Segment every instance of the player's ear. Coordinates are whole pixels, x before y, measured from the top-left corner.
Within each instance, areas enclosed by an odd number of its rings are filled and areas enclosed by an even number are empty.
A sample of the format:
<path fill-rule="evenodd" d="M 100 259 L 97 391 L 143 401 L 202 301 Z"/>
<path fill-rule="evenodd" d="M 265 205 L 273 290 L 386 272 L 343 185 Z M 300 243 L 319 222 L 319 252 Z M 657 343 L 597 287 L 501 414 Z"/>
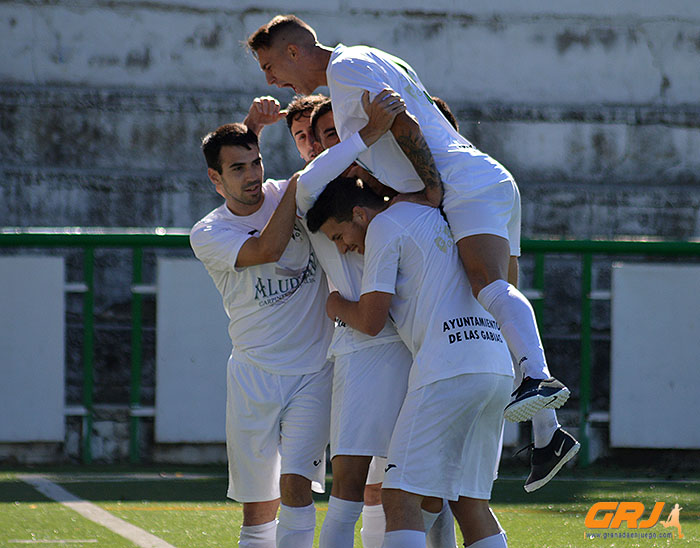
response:
<path fill-rule="evenodd" d="M 208 168 L 207 173 L 210 180 L 215 186 L 216 192 L 222 196 L 226 197 L 223 193 L 223 182 L 221 176 L 219 172 L 212 168 Z"/>
<path fill-rule="evenodd" d="M 366 227 L 369 222 L 369 217 L 368 219 L 367 211 L 361 206 L 354 206 L 352 211 L 353 213 L 353 220 L 362 225 Z"/>
<path fill-rule="evenodd" d="M 288 44 L 287 47 L 287 54 L 289 58 L 293 60 L 297 60 L 299 56 L 299 49 L 297 45 L 293 44 Z"/>

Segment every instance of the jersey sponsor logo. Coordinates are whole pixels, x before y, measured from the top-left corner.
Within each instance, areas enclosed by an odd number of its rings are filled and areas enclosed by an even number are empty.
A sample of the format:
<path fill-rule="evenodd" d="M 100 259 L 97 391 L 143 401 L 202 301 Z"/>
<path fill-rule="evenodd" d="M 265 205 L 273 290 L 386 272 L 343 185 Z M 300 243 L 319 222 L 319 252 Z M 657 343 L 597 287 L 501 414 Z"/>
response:
<path fill-rule="evenodd" d="M 305 268 L 297 272 L 281 269 L 276 269 L 276 273 L 281 277 L 271 278 L 265 278 L 257 277 L 254 286 L 254 299 L 260 307 L 276 304 L 280 304 L 285 301 L 290 297 L 304 284 L 315 283 L 318 266 L 315 255 L 312 251 L 309 256 L 309 260 Z"/>
<path fill-rule="evenodd" d="M 454 240 L 451 232 L 449 228 L 446 224 L 441 224 L 437 229 L 437 235 L 434 240 L 435 244 L 440 251 L 446 254 L 450 248 L 454 245 Z"/>
<path fill-rule="evenodd" d="M 390 469 L 395 468 L 397 468 L 397 465 L 393 464 L 388 464 L 384 471 L 385 471 L 386 474 Z"/>
<path fill-rule="evenodd" d="M 446 321 L 443 321 L 442 332 L 447 333 L 448 343 L 451 344 L 473 340 L 481 340 L 501 343 L 505 343 L 500 333 L 500 328 L 498 324 L 495 320 L 481 317 L 470 316 L 450 319 Z M 465 329 L 470 327 L 478 327 L 482 329 Z"/>
<path fill-rule="evenodd" d="M 256 229 L 254 229 L 250 231 L 247 233 L 250 235 L 254 235 L 259 231 Z"/>
<path fill-rule="evenodd" d="M 316 467 L 318 467 L 322 461 L 320 460 L 322 459 L 318 459 L 313 461 L 313 465 Z"/>

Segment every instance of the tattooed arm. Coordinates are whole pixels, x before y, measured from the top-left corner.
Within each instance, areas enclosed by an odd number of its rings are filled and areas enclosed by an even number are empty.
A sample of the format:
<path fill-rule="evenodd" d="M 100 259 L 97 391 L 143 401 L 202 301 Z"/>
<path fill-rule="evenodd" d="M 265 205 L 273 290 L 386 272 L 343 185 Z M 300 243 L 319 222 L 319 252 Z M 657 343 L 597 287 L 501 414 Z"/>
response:
<path fill-rule="evenodd" d="M 431 152 L 424 138 L 418 123 L 410 114 L 404 112 L 396 116 L 391 131 L 400 147 L 411 163 L 425 185 L 425 197 L 433 207 L 438 207 L 441 203 L 443 195 L 442 181 Z"/>

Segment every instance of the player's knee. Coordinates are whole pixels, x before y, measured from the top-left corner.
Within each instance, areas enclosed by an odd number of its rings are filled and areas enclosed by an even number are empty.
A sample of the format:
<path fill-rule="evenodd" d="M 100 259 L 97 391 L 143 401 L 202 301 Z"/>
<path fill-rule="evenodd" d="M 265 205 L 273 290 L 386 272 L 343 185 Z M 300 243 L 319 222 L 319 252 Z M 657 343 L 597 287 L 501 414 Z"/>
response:
<path fill-rule="evenodd" d="M 313 502 L 311 491 L 311 481 L 303 476 L 292 474 L 285 474 L 280 477 L 280 491 L 282 504 L 295 507 L 307 506 Z"/>
<path fill-rule="evenodd" d="M 382 484 L 373 484 L 369 485 L 365 485 L 364 490 L 364 501 L 365 505 L 370 506 L 376 506 L 382 504 L 381 491 Z"/>
<path fill-rule="evenodd" d="M 270 501 L 247 503 L 243 503 L 243 526 L 252 526 L 261 525 L 274 520 L 276 516 L 279 505 L 279 499 Z"/>

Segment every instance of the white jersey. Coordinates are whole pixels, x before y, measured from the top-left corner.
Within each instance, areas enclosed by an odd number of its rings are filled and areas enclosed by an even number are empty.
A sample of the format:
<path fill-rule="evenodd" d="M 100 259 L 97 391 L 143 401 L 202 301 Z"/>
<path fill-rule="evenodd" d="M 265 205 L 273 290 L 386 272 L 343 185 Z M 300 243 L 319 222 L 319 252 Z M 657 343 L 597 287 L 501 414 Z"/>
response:
<path fill-rule="evenodd" d="M 453 200 L 474 190 L 512 178 L 505 168 L 486 154 L 478 150 L 454 129 L 435 104 L 413 69 L 406 62 L 383 51 L 364 46 L 347 47 L 341 44 L 333 50 L 326 72 L 333 108 L 333 114 L 338 134 L 343 141 L 364 126 L 368 118 L 361 105 L 361 97 L 364 90 L 369 90 L 371 99 L 384 88 L 390 88 L 401 95 L 406 105 L 407 111 L 417 119 L 444 183 L 446 206 Z M 412 192 L 422 190 L 424 186 L 408 158 L 404 155 L 390 131 L 359 156 L 358 161 L 383 183 L 401 192 Z"/>
<path fill-rule="evenodd" d="M 303 227 L 295 223 L 292 236 L 282 256 L 277 262 L 239 268 L 235 265 L 240 248 L 250 237 L 258 237 L 277 207 L 287 186 L 287 181 L 267 180 L 263 185 L 264 201 L 259 210 L 248 216 L 237 216 L 223 204 L 194 225 L 190 235 L 191 245 L 197 258 L 202 261 L 222 296 L 225 310 L 230 319 L 229 332 L 237 359 L 276 374 L 301 375 L 318 371 L 325 365 L 327 350 L 332 334 L 332 322 L 326 317 L 325 306 L 328 293 L 327 283 Z"/>
<path fill-rule="evenodd" d="M 492 373 L 513 376 L 513 370 L 509 351 L 497 323 L 473 296 L 449 228 L 438 209 L 407 202 L 399 202 L 378 215 L 370 222 L 365 239 L 365 268 L 362 285 L 362 294 L 378 291 L 393 294 L 389 313 L 402 339 L 413 355 L 414 360 L 409 379 L 409 391 L 439 380 L 467 373 Z"/>
<path fill-rule="evenodd" d="M 354 160 L 359 152 L 367 149 L 359 135 L 355 134 L 352 138 L 326 150 L 305 168 L 298 179 L 296 197 L 299 216 L 304 217 L 328 183 L 343 172 Z M 336 290 L 347 300 L 359 300 L 364 260 L 361 255 L 354 252 L 341 254 L 336 245 L 321 232 L 315 233 L 308 232 L 316 255 L 327 276 L 332 290 Z M 383 330 L 373 338 L 342 323 L 337 323 L 328 355 L 337 356 L 360 350 L 367 347 L 401 340 L 391 322 L 387 322 Z"/>

